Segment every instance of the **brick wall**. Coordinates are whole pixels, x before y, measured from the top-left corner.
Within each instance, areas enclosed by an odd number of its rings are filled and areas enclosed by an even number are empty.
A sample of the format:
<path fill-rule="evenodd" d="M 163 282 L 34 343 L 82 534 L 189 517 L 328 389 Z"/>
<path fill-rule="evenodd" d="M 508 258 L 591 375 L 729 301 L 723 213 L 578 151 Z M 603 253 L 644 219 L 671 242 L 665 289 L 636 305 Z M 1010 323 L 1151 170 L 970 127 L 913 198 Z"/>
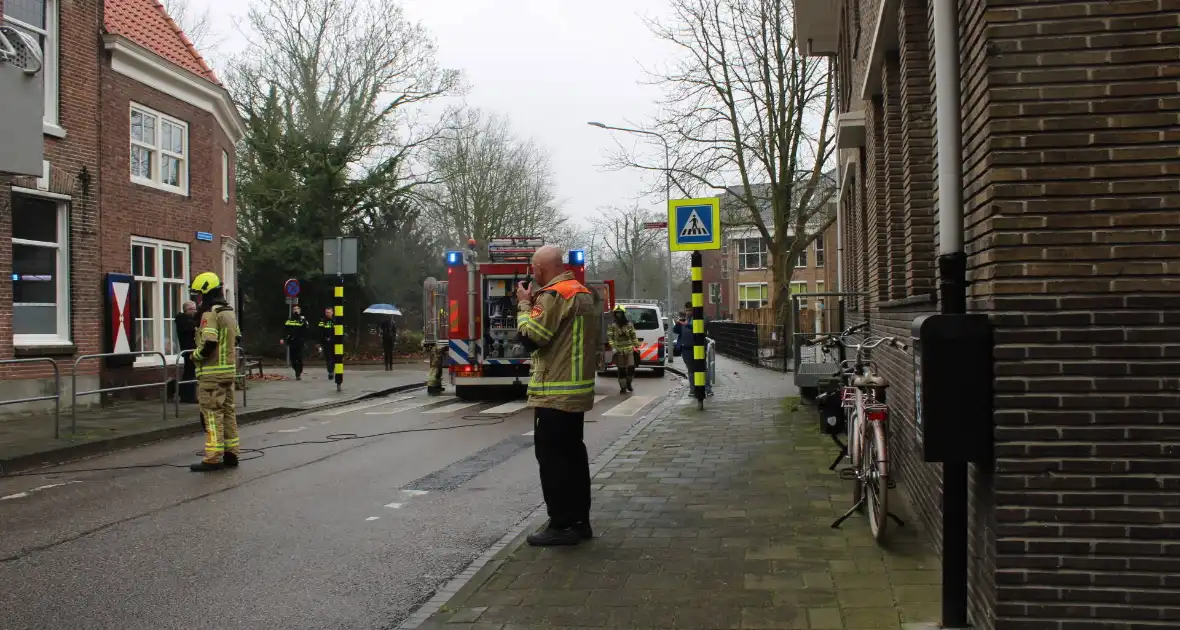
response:
<path fill-rule="evenodd" d="M 7 274 L 0 276 L 0 360 L 20 356 L 51 356 L 61 364 L 63 376 L 68 378 L 75 356 L 99 352 L 100 318 L 103 303 L 98 250 L 99 210 L 98 122 L 94 114 L 99 100 L 97 26 L 100 21 L 100 0 L 74 0 L 62 4 L 59 17 L 59 125 L 67 131 L 64 138 L 45 136 L 44 158 L 52 164 L 48 191 L 69 196 L 69 220 L 71 337 L 74 347 L 66 350 L 23 349 L 15 350 L 12 341 L 12 284 Z M 10 177 L 0 179 L 0 250 L 0 266 L 11 269 L 11 185 L 37 189 L 36 178 Z M 53 372 L 44 365 L 0 368 L 0 380 L 49 378 Z M 95 374 L 98 366 L 92 362 L 82 364 L 78 374 Z M 80 176 L 84 168 L 90 178 L 89 188 L 84 187 Z"/>
<path fill-rule="evenodd" d="M 970 607 L 973 624 L 989 630 L 1053 630 L 1174 627 L 1180 615 L 1172 534 L 1180 472 L 1174 454 L 1180 410 L 1180 279 L 1180 166 L 1180 5 L 1169 0 L 1087 1 L 1050 4 L 1033 0 L 960 2 L 963 96 L 963 185 L 970 310 L 990 313 L 996 328 L 996 459 L 994 469 L 971 467 Z M 926 293 L 933 285 L 937 155 L 931 131 L 938 114 L 931 101 L 933 66 L 929 6 L 925 0 L 902 0 L 897 17 L 900 127 L 879 124 L 872 103 L 866 103 L 869 145 L 860 151 L 865 179 L 843 195 L 845 286 L 870 292 L 873 333 L 908 336 L 913 317 L 937 309 Z M 874 356 L 892 384 L 890 436 L 898 480 L 939 544 L 939 467 L 921 462 L 913 418 L 911 359 L 893 350 Z M 893 238 L 888 212 L 899 187 L 904 208 L 904 277 L 898 277 L 890 239 L 882 262 L 880 237 Z M 842 59 L 855 96 L 864 79 L 863 63 Z M 893 84 L 887 67 L 882 84 L 887 124 Z M 877 7 L 861 3 L 861 15 L 878 15 Z M 882 126 L 887 157 L 876 149 Z M 900 178 L 890 168 L 900 156 Z"/>

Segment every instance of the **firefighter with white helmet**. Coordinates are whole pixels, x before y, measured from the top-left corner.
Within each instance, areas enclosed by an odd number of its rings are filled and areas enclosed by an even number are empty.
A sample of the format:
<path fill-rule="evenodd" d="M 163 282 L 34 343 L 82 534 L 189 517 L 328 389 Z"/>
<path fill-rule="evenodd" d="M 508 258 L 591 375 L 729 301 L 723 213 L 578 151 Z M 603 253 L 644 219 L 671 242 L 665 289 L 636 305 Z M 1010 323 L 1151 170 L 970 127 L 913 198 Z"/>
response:
<path fill-rule="evenodd" d="M 206 429 L 205 453 L 202 461 L 189 467 L 196 473 L 237 466 L 240 447 L 236 417 L 234 385 L 237 373 L 237 346 L 240 341 L 240 331 L 233 309 L 226 302 L 220 278 L 214 272 L 205 272 L 195 277 L 190 290 L 200 304 L 198 313 L 200 321 L 196 334 L 196 347 L 192 355 L 196 373 L 199 405 Z"/>

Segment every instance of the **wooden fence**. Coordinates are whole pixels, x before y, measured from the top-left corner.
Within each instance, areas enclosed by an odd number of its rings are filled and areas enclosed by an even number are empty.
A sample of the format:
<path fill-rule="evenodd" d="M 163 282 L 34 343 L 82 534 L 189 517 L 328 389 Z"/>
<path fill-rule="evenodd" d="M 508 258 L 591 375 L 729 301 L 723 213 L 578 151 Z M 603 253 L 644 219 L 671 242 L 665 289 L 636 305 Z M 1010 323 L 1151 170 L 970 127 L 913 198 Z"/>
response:
<path fill-rule="evenodd" d="M 740 323 L 752 324 L 762 327 L 769 327 L 777 325 L 777 315 L 776 310 L 772 305 L 753 309 L 737 309 L 734 320 Z M 800 310 L 800 320 L 798 330 L 811 331 L 815 330 L 815 323 L 816 313 L 813 309 L 808 308 Z"/>

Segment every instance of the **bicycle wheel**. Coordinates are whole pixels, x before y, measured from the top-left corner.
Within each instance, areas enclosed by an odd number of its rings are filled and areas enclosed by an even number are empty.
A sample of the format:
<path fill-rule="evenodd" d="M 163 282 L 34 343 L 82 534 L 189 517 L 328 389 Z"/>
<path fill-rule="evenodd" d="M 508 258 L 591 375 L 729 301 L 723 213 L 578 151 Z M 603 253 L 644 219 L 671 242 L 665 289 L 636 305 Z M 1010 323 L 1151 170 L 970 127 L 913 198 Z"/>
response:
<path fill-rule="evenodd" d="M 863 477 L 871 533 L 879 544 L 884 541 L 888 522 L 888 485 L 887 452 L 884 427 L 880 421 L 870 423 L 864 460 Z"/>

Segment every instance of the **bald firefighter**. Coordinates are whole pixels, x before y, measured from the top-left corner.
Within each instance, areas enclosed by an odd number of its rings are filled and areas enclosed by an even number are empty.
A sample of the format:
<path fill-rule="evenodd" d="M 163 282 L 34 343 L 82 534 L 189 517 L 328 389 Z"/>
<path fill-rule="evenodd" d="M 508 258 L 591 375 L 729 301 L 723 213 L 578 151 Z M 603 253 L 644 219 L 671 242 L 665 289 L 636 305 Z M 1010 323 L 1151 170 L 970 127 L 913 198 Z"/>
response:
<path fill-rule="evenodd" d="M 226 303 L 220 279 L 215 273 L 205 272 L 196 277 L 191 286 L 192 295 L 200 304 L 198 312 L 200 322 L 196 334 L 196 348 L 192 355 L 197 379 L 198 401 L 206 429 L 205 453 L 202 462 L 189 466 L 193 472 L 209 472 L 239 465 L 239 440 L 235 409 L 234 386 L 237 369 L 237 346 L 240 341 L 240 332 L 233 309 Z"/>
<path fill-rule="evenodd" d="M 621 395 L 633 391 L 633 382 L 636 366 L 635 350 L 639 343 L 634 325 L 628 320 L 624 307 L 620 305 L 613 310 L 613 322 L 608 326 L 607 335 L 609 345 L 614 351 L 614 362 L 617 369 Z"/>
<path fill-rule="evenodd" d="M 583 440 L 585 415 L 593 407 L 595 379 L 601 310 L 592 293 L 564 268 L 561 250 L 547 245 L 533 255 L 532 266 L 535 283 L 528 287 L 519 282 L 517 289 L 518 311 L 517 323 L 523 345 L 533 351 L 528 396 L 529 406 L 534 408 L 534 440 L 544 498 L 550 519 L 546 529 L 528 535 L 528 544 L 535 546 L 575 545 L 593 536 L 589 520 L 591 498 L 588 454 Z"/>

